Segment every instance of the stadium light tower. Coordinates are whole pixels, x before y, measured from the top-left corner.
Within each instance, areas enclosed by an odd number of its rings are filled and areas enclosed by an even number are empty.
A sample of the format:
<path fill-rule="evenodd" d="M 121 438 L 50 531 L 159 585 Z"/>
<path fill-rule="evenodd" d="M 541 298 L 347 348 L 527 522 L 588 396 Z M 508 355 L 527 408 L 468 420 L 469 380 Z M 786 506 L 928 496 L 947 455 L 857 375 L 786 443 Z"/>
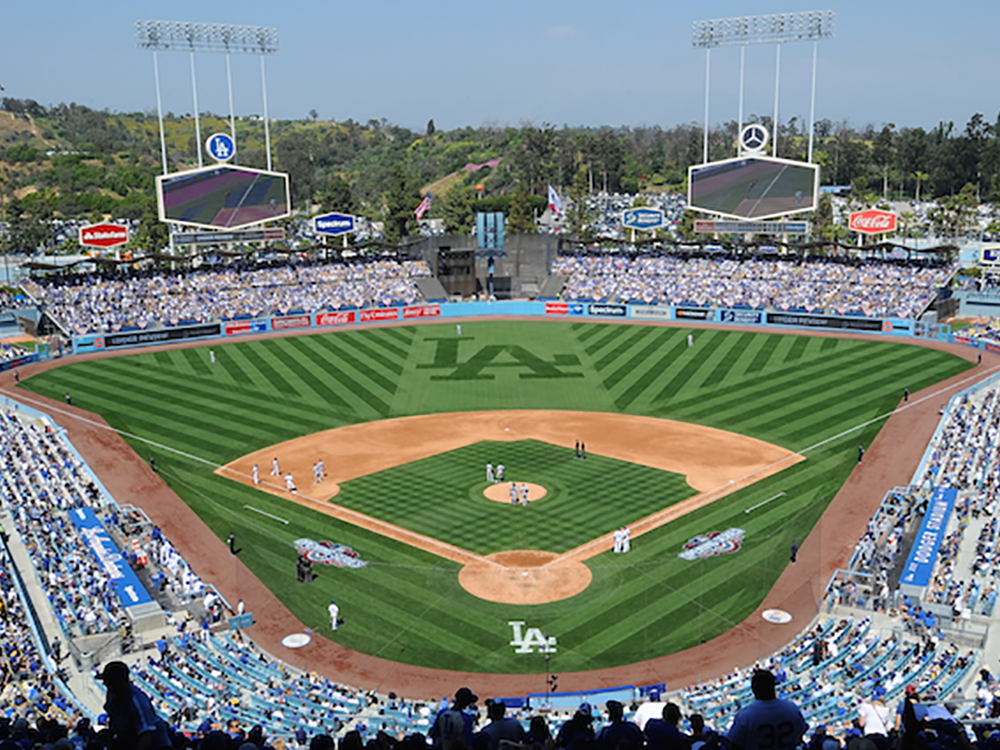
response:
<path fill-rule="evenodd" d="M 809 128 L 808 162 L 812 162 L 813 148 L 818 40 L 833 38 L 835 31 L 835 11 L 827 10 L 738 17 L 693 22 L 692 27 L 692 45 L 706 50 L 704 161 L 708 161 L 710 70 L 710 53 L 712 48 L 723 46 L 740 46 L 739 131 L 743 125 L 745 47 L 751 44 L 776 44 L 774 113 L 772 125 L 774 131 L 772 156 L 777 156 L 779 122 L 778 117 L 780 78 L 780 52 L 782 43 L 813 41 L 811 97 Z"/>
<path fill-rule="evenodd" d="M 135 21 L 136 48 L 152 50 L 153 54 L 163 173 L 168 173 L 159 78 L 158 51 L 188 51 L 190 62 L 199 168 L 203 165 L 198 102 L 194 58 L 195 52 L 225 53 L 229 100 L 231 136 L 236 143 L 230 54 L 255 54 L 260 56 L 261 77 L 267 170 L 271 170 L 272 164 L 269 129 L 268 105 L 264 57 L 278 52 L 278 29 L 270 27 L 223 24 L 156 21 Z"/>

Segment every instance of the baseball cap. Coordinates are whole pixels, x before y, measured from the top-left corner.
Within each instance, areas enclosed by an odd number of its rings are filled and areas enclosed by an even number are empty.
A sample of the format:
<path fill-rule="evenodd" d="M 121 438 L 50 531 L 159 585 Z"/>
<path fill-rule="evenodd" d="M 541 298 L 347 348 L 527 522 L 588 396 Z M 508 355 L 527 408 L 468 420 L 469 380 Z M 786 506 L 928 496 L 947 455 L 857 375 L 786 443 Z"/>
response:
<path fill-rule="evenodd" d="M 464 704 L 465 705 L 474 705 L 480 698 L 472 692 L 468 687 L 462 687 L 455 693 L 455 702 Z"/>
<path fill-rule="evenodd" d="M 885 697 L 887 691 L 883 686 L 879 685 L 874 688 L 873 693 L 873 698 L 877 699 L 881 699 Z"/>
<path fill-rule="evenodd" d="M 583 702 L 578 706 L 577 712 L 587 715 L 592 715 L 592 706 L 587 702 Z"/>
<path fill-rule="evenodd" d="M 911 684 L 906 686 L 905 691 L 906 695 L 916 695 L 918 691 L 915 685 Z"/>

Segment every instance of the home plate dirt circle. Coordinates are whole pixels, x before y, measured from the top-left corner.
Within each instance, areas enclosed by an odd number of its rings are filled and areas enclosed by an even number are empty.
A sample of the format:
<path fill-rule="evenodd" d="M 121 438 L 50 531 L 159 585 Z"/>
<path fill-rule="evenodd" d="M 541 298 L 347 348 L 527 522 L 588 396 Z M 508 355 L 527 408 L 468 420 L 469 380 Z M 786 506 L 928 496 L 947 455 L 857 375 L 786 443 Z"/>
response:
<path fill-rule="evenodd" d="M 487 499 L 508 504 L 511 504 L 510 493 L 510 482 L 505 481 L 488 486 L 483 493 Z M 529 503 L 544 498 L 547 493 L 546 488 L 540 485 L 529 482 L 515 482 L 519 489 L 526 484 L 529 490 L 528 498 Z"/>
<path fill-rule="evenodd" d="M 514 550 L 494 553 L 464 566 L 459 573 L 459 583 L 470 593 L 482 599 L 500 603 L 526 605 L 550 603 L 571 597 L 585 590 L 592 580 L 592 572 L 584 563 L 569 559 L 558 559 L 560 555 L 552 552 L 529 550 Z"/>

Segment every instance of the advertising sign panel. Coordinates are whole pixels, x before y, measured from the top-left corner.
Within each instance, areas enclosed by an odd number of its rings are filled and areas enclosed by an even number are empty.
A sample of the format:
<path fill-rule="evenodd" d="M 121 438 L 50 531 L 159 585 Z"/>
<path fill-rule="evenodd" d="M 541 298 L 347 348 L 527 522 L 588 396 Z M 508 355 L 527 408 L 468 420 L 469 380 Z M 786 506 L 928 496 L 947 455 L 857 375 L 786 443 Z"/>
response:
<path fill-rule="evenodd" d="M 313 228 L 316 233 L 336 236 L 354 231 L 356 221 L 355 216 L 337 213 L 330 213 L 313 218 Z"/>
<path fill-rule="evenodd" d="M 309 315 L 298 315 L 294 316 L 275 317 L 271 319 L 271 330 L 285 330 L 309 327 L 311 324 L 311 319 Z"/>
<path fill-rule="evenodd" d="M 649 230 L 658 228 L 664 225 L 664 211 L 657 209 L 641 207 L 627 210 L 623 213 L 622 223 L 624 227 L 641 230 Z"/>
<path fill-rule="evenodd" d="M 765 222 L 761 221 L 727 221 L 695 220 L 693 230 L 697 233 L 742 233 L 765 234 L 809 234 L 811 226 L 810 222 L 802 221 Z"/>
<path fill-rule="evenodd" d="M 113 586 L 123 605 L 127 608 L 153 602 L 151 596 L 135 574 L 99 519 L 91 508 L 85 506 L 72 509 L 69 514 L 71 519 L 83 538 L 89 550 Z"/>
<path fill-rule="evenodd" d="M 589 304 L 589 314 L 595 316 L 625 317 L 627 314 L 627 306 L 622 304 L 595 304 Z"/>
<path fill-rule="evenodd" d="M 650 306 L 636 305 L 631 307 L 631 317 L 636 318 L 649 318 L 667 320 L 670 318 L 670 308 L 665 306 Z"/>
<path fill-rule="evenodd" d="M 675 310 L 675 318 L 679 320 L 687 319 L 692 320 L 707 320 L 711 319 L 711 311 L 708 309 L 702 309 L 682 307 L 677 307 Z"/>
<path fill-rule="evenodd" d="M 568 303 L 547 302 L 545 305 L 545 315 L 568 315 Z"/>
<path fill-rule="evenodd" d="M 150 331 L 142 331 L 131 333 L 111 334 L 104 337 L 103 345 L 109 348 L 123 346 L 132 346 L 136 345 L 215 336 L 221 335 L 221 325 L 217 323 L 190 327 L 161 329 Z M 95 347 L 101 348 L 95 339 Z"/>
<path fill-rule="evenodd" d="M 128 227 L 124 225 L 105 223 L 98 224 L 81 227 L 79 231 L 79 244 L 86 247 L 92 247 L 107 248 L 127 243 L 129 239 Z"/>
<path fill-rule="evenodd" d="M 371 322 L 378 321 L 397 320 L 399 316 L 398 308 L 377 308 L 379 309 L 366 310 L 360 311 L 360 322 Z"/>
<path fill-rule="evenodd" d="M 266 332 L 268 329 L 266 320 L 248 320 L 244 321 L 226 322 L 224 330 L 226 336 Z"/>
<path fill-rule="evenodd" d="M 900 583 L 917 587 L 926 587 L 930 582 L 931 576 L 945 532 L 957 495 L 957 489 L 937 487 L 934 491 L 900 579 Z"/>
<path fill-rule="evenodd" d="M 342 311 L 338 312 L 316 313 L 316 326 L 338 325 L 351 324 L 356 322 L 357 316 L 355 311 Z"/>
<path fill-rule="evenodd" d="M 733 310 L 723 309 L 719 311 L 719 320 L 724 323 L 741 324 L 751 325 L 756 324 L 761 324 L 763 316 L 761 312 L 748 310 Z"/>
<path fill-rule="evenodd" d="M 402 318 L 407 319 L 427 317 L 436 317 L 441 315 L 441 305 L 426 305 L 424 306 L 418 306 L 406 307 L 402 309 Z"/>
<path fill-rule="evenodd" d="M 840 329 L 879 331 L 883 329 L 883 321 L 874 319 L 848 317 L 844 318 L 829 316 L 786 313 L 767 313 L 766 318 L 767 323 L 774 325 Z"/>
<path fill-rule="evenodd" d="M 874 209 L 851 213 L 849 219 L 849 227 L 851 231 L 868 234 L 876 234 L 892 232 L 896 231 L 898 218 L 895 213 Z"/>

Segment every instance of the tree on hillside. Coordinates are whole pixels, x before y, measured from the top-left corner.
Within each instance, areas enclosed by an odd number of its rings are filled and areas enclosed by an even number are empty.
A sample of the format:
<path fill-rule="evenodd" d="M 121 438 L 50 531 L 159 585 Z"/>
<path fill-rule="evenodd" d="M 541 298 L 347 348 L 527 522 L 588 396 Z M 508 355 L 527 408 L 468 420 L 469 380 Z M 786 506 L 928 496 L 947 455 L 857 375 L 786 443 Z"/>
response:
<path fill-rule="evenodd" d="M 588 171 L 587 166 L 581 163 L 578 167 L 570 188 L 569 194 L 572 204 L 566 212 L 567 224 L 567 230 L 571 236 L 581 239 L 588 240 L 593 236 L 592 218 L 591 211 L 587 208 L 586 201 L 589 193 L 588 186 Z"/>
<path fill-rule="evenodd" d="M 506 221 L 506 230 L 511 233 L 536 233 L 535 221 L 527 187 L 523 182 L 518 182 L 511 199 L 509 211 Z"/>
<path fill-rule="evenodd" d="M 304 132 L 296 131 L 287 134 L 277 142 L 276 151 L 278 168 L 288 173 L 292 200 L 292 205 L 308 210 L 312 201 L 316 183 L 316 168 L 314 164 L 314 143 Z"/>
<path fill-rule="evenodd" d="M 444 221 L 446 231 L 450 233 L 466 234 L 470 232 L 474 221 L 475 201 L 472 188 L 466 186 L 453 189 L 443 201 L 442 217 Z"/>
<path fill-rule="evenodd" d="M 398 162 L 390 168 L 388 188 L 384 195 L 385 238 L 390 242 L 400 242 L 416 228 L 416 219 L 414 211 L 421 199 L 415 182 L 406 167 Z"/>
<path fill-rule="evenodd" d="M 344 179 L 337 175 L 333 175 L 326 180 L 323 186 L 318 192 L 317 196 L 322 211 L 333 211 L 351 214 L 357 212 L 357 204 L 350 185 Z"/>
<path fill-rule="evenodd" d="M 155 200 L 148 198 L 144 203 L 143 210 L 140 218 L 138 231 L 133 235 L 128 244 L 130 249 L 146 252 L 158 252 L 170 244 L 168 225 L 160 221 Z"/>

